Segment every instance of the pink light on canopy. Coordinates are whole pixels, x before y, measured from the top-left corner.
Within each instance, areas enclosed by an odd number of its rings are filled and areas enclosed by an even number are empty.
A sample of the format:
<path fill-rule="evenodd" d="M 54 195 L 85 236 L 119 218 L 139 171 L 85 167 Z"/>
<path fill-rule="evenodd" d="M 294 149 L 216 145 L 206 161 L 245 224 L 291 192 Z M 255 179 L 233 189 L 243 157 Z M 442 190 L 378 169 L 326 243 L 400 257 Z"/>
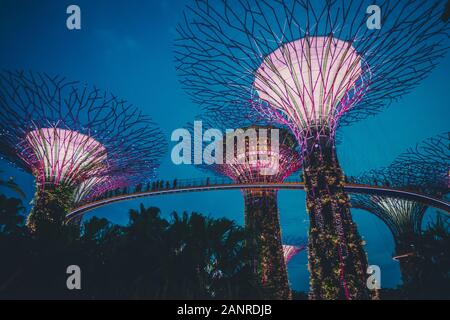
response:
<path fill-rule="evenodd" d="M 105 185 L 107 185 L 110 180 L 110 176 L 94 176 L 85 180 L 80 183 L 75 191 L 75 203 L 78 203 L 87 199 L 97 194 L 102 193 L 108 189 Z"/>
<path fill-rule="evenodd" d="M 249 142 L 242 146 L 240 146 L 234 142 L 233 136 L 227 136 L 224 140 L 224 149 L 236 147 L 233 159 L 230 160 L 226 158 L 225 163 L 215 165 L 213 169 L 238 183 L 273 182 L 281 182 L 290 175 L 301 168 L 301 155 L 297 149 L 297 143 L 294 137 L 285 129 L 277 129 L 279 132 L 279 138 L 274 141 L 270 139 L 260 137 L 252 142 Z M 273 129 L 269 126 L 265 127 L 261 126 L 258 130 L 265 128 L 271 130 Z"/>
<path fill-rule="evenodd" d="M 51 127 L 53 128 L 41 128 L 28 132 L 25 138 L 26 142 L 26 146 L 24 151 L 21 155 L 24 160 L 33 168 L 33 171 L 39 183 L 65 184 L 72 185 L 83 181 L 94 174 L 100 172 L 104 166 L 107 155 L 105 147 L 91 137 L 74 131 Z"/>
<path fill-rule="evenodd" d="M 283 245 L 283 252 L 285 263 L 288 264 L 289 262 L 294 256 L 305 248 L 304 246 L 287 245 Z"/>
<path fill-rule="evenodd" d="M 246 153 L 238 154 L 232 162 L 228 164 L 228 176 L 234 180 L 246 183 L 261 181 L 281 181 L 285 179 L 284 175 L 288 173 L 283 172 L 285 171 L 280 172 L 280 167 L 279 162 L 282 161 L 280 154 L 266 150 L 254 150 L 250 149 Z M 267 172 L 268 174 L 262 174 L 263 171 Z"/>
<path fill-rule="evenodd" d="M 312 127 L 326 127 L 330 129 L 334 129 L 340 116 L 353 106 L 362 96 L 364 86 L 360 80 L 363 73 L 361 66 L 361 57 L 350 43 L 329 36 L 327 37 L 306 37 L 283 45 L 267 56 L 255 73 L 254 87 L 258 94 L 260 99 L 270 105 L 271 111 L 260 109 L 264 112 L 272 113 L 279 119 L 293 127 L 297 137 Z"/>
<path fill-rule="evenodd" d="M 135 177 L 131 177 L 125 174 L 117 175 L 113 176 L 99 173 L 99 175 L 93 176 L 83 181 L 79 184 L 75 190 L 74 197 L 74 202 L 78 204 L 87 202 L 88 201 L 111 190 L 128 186 Z"/>

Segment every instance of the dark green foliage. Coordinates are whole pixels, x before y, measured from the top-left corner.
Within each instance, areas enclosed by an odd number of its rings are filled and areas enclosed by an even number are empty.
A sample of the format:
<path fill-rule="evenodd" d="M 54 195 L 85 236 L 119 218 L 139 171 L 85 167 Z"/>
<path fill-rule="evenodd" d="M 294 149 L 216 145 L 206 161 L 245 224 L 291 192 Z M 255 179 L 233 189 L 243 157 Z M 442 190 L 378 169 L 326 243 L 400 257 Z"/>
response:
<path fill-rule="evenodd" d="M 2 201 L 0 221 L 0 248 L 2 256 L 0 267 L 0 298 L 47 298 L 70 299 L 75 298 L 98 299 L 102 298 L 119 299 L 234 299 L 261 298 L 263 293 L 248 267 L 249 255 L 244 245 L 247 236 L 243 229 L 226 219 L 215 220 L 196 213 L 179 215 L 174 212 L 170 221 L 161 218 L 159 209 L 141 206 L 139 211 L 131 210 L 129 214 L 129 223 L 125 226 L 116 226 L 105 219 L 93 218 L 83 224 L 80 232 L 76 232 L 72 226 L 61 226 L 61 232 L 51 232 L 45 237 L 29 232 L 17 216 L 21 206 L 9 198 L 8 202 Z M 81 269 L 81 290 L 68 290 L 66 286 L 67 275 L 66 268 L 70 265 L 78 265 Z"/>
<path fill-rule="evenodd" d="M 22 204 L 21 200 L 14 198 L 9 198 L 3 195 L 0 195 L 0 233 L 5 234 L 18 233 L 23 226 L 25 218 L 20 213 L 24 213 L 24 208 Z"/>
<path fill-rule="evenodd" d="M 428 224 L 427 228 L 422 234 L 419 241 L 416 242 L 416 251 L 413 257 L 414 261 L 415 271 L 413 279 L 403 286 L 404 295 L 411 299 L 450 299 L 450 218 L 442 214 L 438 214 L 436 220 Z"/>
<path fill-rule="evenodd" d="M 381 299 L 393 300 L 406 299 L 441 299 L 450 300 L 450 218 L 446 215 L 438 213 L 436 220 L 429 223 L 425 231 L 415 240 L 413 255 L 400 262 L 408 268 L 409 275 L 409 279 L 396 289 L 382 289 L 380 295 Z"/>
<path fill-rule="evenodd" d="M 22 199 L 25 198 L 25 194 L 21 188 L 16 184 L 13 177 L 10 177 L 6 180 L 0 178 L 0 187 L 3 187 L 8 189 L 14 192 L 22 198 Z M 0 170 L 0 174 L 4 173 L 2 172 L 4 171 Z"/>
<path fill-rule="evenodd" d="M 53 237 L 53 234 L 65 232 L 64 225 L 66 214 L 73 208 L 74 188 L 61 185 L 60 186 L 42 187 L 38 187 L 33 202 L 33 206 L 27 220 L 27 225 L 30 230 L 38 235 L 44 237 Z"/>

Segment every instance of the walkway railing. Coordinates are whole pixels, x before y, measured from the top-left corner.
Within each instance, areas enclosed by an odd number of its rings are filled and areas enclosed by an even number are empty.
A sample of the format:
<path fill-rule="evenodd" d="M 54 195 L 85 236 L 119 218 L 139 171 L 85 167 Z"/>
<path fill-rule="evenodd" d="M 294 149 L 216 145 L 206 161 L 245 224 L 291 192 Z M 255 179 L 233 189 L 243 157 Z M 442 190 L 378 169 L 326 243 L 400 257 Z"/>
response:
<path fill-rule="evenodd" d="M 300 178 L 296 177 L 287 178 L 283 183 L 257 182 L 249 184 L 238 184 L 227 178 L 213 177 L 211 178 L 185 179 L 177 179 L 170 181 L 157 181 L 147 185 L 138 185 L 132 188 L 127 188 L 111 191 L 86 203 L 82 204 L 67 215 L 67 219 L 70 220 L 91 210 L 117 202 L 126 201 L 144 197 L 156 196 L 179 193 L 221 190 L 244 189 L 254 189 L 258 188 L 271 189 L 295 189 L 304 190 L 304 185 Z M 376 195 L 396 197 L 417 201 L 422 203 L 445 211 L 450 213 L 450 203 L 440 199 L 435 198 L 409 190 L 398 189 L 389 187 L 348 183 L 343 187 L 347 192 L 352 193 L 372 194 Z"/>

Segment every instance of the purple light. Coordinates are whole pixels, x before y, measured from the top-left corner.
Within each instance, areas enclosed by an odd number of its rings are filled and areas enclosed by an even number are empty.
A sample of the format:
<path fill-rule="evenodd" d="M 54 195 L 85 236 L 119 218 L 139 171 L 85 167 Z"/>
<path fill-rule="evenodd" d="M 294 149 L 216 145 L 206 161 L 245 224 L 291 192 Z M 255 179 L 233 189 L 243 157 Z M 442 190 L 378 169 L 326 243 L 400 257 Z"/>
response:
<path fill-rule="evenodd" d="M 73 131 L 56 128 L 39 128 L 28 133 L 25 138 L 27 146 L 21 154 L 24 161 L 27 162 L 33 172 L 34 172 L 40 183 L 48 183 L 57 184 L 64 183 L 69 185 L 75 184 L 88 174 L 98 172 L 104 170 L 107 156 L 106 149 L 96 140 L 86 135 Z"/>
<path fill-rule="evenodd" d="M 0 133 L 1 137 L 0 152 L 4 158 L 12 164 L 34 175 L 38 188 L 54 187 L 60 185 L 67 187 L 74 192 L 74 202 L 85 201 L 104 192 L 136 183 L 146 183 L 155 176 L 155 171 L 166 149 L 166 142 L 161 132 L 147 116 L 143 115 L 139 109 L 131 106 L 126 101 L 111 94 L 75 81 L 71 81 L 59 76 L 51 76 L 41 73 L 14 71 L 5 71 L 0 74 Z"/>
<path fill-rule="evenodd" d="M 295 140 L 285 129 L 279 129 L 280 135 L 278 150 L 276 151 L 269 148 L 270 143 L 252 145 L 248 145 L 240 151 L 238 147 L 233 161 L 211 166 L 217 172 L 228 177 L 234 181 L 240 183 L 267 182 L 281 182 L 293 173 L 301 168 L 302 162 L 302 158 L 297 149 L 297 145 Z M 272 174 L 262 174 L 264 171 Z"/>
<path fill-rule="evenodd" d="M 264 61 L 256 71 L 254 85 L 260 99 L 267 103 L 267 107 L 273 108 L 273 114 L 281 121 L 285 120 L 295 127 L 296 132 L 308 131 L 310 127 L 322 127 L 335 128 L 338 118 L 360 100 L 364 87 L 359 81 L 364 71 L 361 66 L 361 57 L 349 42 L 342 41 L 330 36 L 328 37 L 306 37 L 283 45 L 272 53 L 265 57 Z"/>
<path fill-rule="evenodd" d="M 286 265 L 287 265 L 292 258 L 297 254 L 306 248 L 305 247 L 305 246 L 286 245 L 283 245 L 283 254 Z"/>

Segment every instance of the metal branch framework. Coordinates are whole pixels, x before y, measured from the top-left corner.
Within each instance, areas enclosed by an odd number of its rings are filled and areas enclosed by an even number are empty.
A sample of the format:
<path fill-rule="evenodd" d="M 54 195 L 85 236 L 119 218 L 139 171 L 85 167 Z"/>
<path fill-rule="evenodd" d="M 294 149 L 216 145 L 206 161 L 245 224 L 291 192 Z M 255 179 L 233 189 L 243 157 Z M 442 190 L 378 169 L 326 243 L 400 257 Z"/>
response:
<path fill-rule="evenodd" d="M 265 0 L 213 1 L 195 0 L 187 7 L 182 22 L 177 26 L 178 35 L 175 56 L 182 84 L 191 95 L 193 100 L 207 109 L 232 116 L 228 109 L 235 106 L 253 105 L 260 111 L 291 127 L 300 139 L 311 126 L 327 124 L 332 130 L 375 113 L 413 88 L 436 66 L 439 57 L 443 56 L 448 48 L 448 25 L 440 19 L 446 1 L 333 1 L 285 0 L 273 1 Z M 378 5 L 381 9 L 381 30 L 372 30 L 367 27 L 368 15 L 364 13 L 369 5 Z"/>
<path fill-rule="evenodd" d="M 307 245 L 307 239 L 301 238 L 291 237 L 289 237 L 283 241 L 283 252 L 284 258 L 286 265 L 287 265 L 294 256 L 306 249 Z"/>
<path fill-rule="evenodd" d="M 220 137 L 214 137 L 211 143 L 203 140 L 203 136 L 195 134 L 194 124 L 190 123 L 188 125 L 191 135 L 196 140 L 194 144 L 201 145 L 203 150 L 214 145 L 215 152 L 211 153 L 204 152 L 202 164 L 196 164 L 199 169 L 208 172 L 212 172 L 221 177 L 227 177 L 237 183 L 276 182 L 281 182 L 295 172 L 300 171 L 302 164 L 302 157 L 296 139 L 286 128 L 279 126 L 268 120 L 256 116 L 243 106 L 240 118 L 225 117 L 221 114 L 210 112 L 201 117 L 202 129 L 206 131 L 212 129 L 220 133 Z M 221 153 L 221 161 L 217 162 L 216 152 Z M 191 158 L 195 158 L 195 148 L 191 148 Z M 273 130 L 277 130 L 278 134 L 272 135 Z M 272 143 L 272 136 L 276 139 Z"/>
<path fill-rule="evenodd" d="M 414 188 L 420 185 L 420 190 L 426 194 L 434 195 L 439 197 L 449 192 L 450 184 L 450 132 L 446 132 L 436 136 L 425 140 L 414 147 L 401 154 L 393 163 L 390 168 L 396 172 L 399 172 L 397 179 L 398 181 L 402 177 L 408 176 L 408 181 Z M 396 181 L 395 184 L 405 186 L 406 182 Z"/>
<path fill-rule="evenodd" d="M 436 197 L 441 198 L 450 192 L 450 137 L 448 132 L 425 140 L 398 156 L 389 167 L 369 171 L 356 179 L 358 183 L 370 185 L 386 185 L 397 188 L 417 192 Z M 364 209 L 373 213 L 385 222 L 391 231 L 396 242 L 406 235 L 420 235 L 423 216 L 427 206 L 407 199 L 355 194 L 352 198 L 353 207 Z"/>
<path fill-rule="evenodd" d="M 0 74 L 0 131 L 1 138 L 0 152 L 5 159 L 20 168 L 35 175 L 37 185 L 37 193 L 62 187 L 70 193 L 70 203 L 83 201 L 109 190 L 136 183 L 144 177 L 152 178 L 166 147 L 163 135 L 150 119 L 126 101 L 111 94 L 75 81 L 69 81 L 62 77 L 45 74 L 19 71 L 5 71 Z"/>
<path fill-rule="evenodd" d="M 294 256 L 298 253 L 304 249 L 304 247 L 299 247 L 292 245 L 287 245 L 283 244 L 283 254 L 286 266 Z"/>
<path fill-rule="evenodd" d="M 401 189 L 418 192 L 439 198 L 441 198 L 450 192 L 450 150 L 449 145 L 450 141 L 449 132 L 441 135 L 428 139 L 403 153 L 388 167 L 377 170 L 372 170 L 358 178 L 358 182 L 371 185 L 387 185 Z M 394 238 L 396 255 L 400 261 L 400 267 L 404 284 L 409 285 L 414 283 L 416 275 L 420 270 L 420 259 L 416 257 L 416 246 L 420 243 L 423 217 L 427 209 L 426 205 L 407 199 L 380 196 L 355 194 L 351 198 L 353 207 L 363 209 L 372 213 L 381 219 L 389 228 Z"/>
<path fill-rule="evenodd" d="M 219 1 L 196 0 L 187 7 L 182 22 L 176 27 L 179 35 L 175 57 L 182 84 L 196 102 L 208 111 L 223 117 L 240 118 L 243 112 L 233 112 L 249 106 L 261 116 L 289 128 L 297 138 L 303 157 L 303 172 L 307 194 L 307 208 L 310 215 L 310 247 L 311 297 L 321 299 L 360 299 L 369 297 L 366 286 L 367 259 L 362 248 L 363 244 L 350 215 L 348 198 L 343 189 L 343 174 L 337 159 L 334 142 L 336 129 L 375 113 L 413 88 L 436 66 L 438 60 L 448 49 L 448 25 L 440 19 L 445 1 L 365 1 L 255 0 Z M 378 5 L 381 10 L 381 29 L 368 29 L 366 10 L 371 5 Z"/>
<path fill-rule="evenodd" d="M 236 144 L 233 139 L 231 143 L 227 143 L 226 141 L 230 141 L 227 136 L 225 140 L 224 150 L 226 155 L 226 147 L 232 145 L 234 156 L 232 161 L 228 163 L 218 164 L 213 164 L 211 169 L 220 174 L 228 177 L 237 183 L 268 182 L 281 182 L 286 178 L 301 168 L 301 157 L 298 151 L 296 142 L 294 138 L 289 132 L 284 129 L 279 129 L 279 140 L 276 142 L 279 143 L 277 150 L 273 147 L 271 139 L 271 130 L 276 128 L 268 126 L 255 126 L 242 129 L 246 131 L 254 129 L 258 140 L 257 144 L 251 143 L 250 139 L 246 139 L 244 149 L 240 149 Z M 266 142 L 260 135 L 262 129 L 267 131 Z M 268 174 L 263 174 L 264 170 Z"/>
<path fill-rule="evenodd" d="M 352 207 L 366 210 L 374 214 L 382 220 L 388 227 L 392 233 L 396 242 L 399 242 L 402 237 L 406 235 L 416 235 L 420 234 L 422 219 L 427 208 L 425 205 L 409 200 L 404 199 L 378 196 L 372 196 L 357 194 L 351 196 Z"/>

